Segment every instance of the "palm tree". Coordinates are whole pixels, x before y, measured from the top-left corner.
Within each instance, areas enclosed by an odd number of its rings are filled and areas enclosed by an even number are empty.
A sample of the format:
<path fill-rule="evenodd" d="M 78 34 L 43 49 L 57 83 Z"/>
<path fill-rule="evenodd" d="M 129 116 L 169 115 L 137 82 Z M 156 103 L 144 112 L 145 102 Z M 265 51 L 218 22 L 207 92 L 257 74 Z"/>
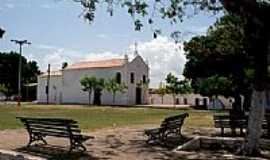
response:
<path fill-rule="evenodd" d="M 116 79 L 114 78 L 115 79 L 110 79 L 105 83 L 105 87 L 108 92 L 112 93 L 113 99 L 113 104 L 115 103 L 115 99 L 117 92 L 119 92 L 124 93 L 127 88 L 128 87 L 124 84 L 117 83 Z"/>

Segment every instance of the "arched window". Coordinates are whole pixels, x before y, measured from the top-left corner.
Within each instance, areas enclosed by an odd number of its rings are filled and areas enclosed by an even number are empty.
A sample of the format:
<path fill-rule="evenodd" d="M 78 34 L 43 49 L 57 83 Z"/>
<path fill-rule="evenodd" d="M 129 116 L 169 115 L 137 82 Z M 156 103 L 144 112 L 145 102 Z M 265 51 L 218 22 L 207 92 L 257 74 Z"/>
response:
<path fill-rule="evenodd" d="M 120 84 L 121 82 L 121 74 L 122 73 L 118 72 L 116 74 L 116 82 Z"/>

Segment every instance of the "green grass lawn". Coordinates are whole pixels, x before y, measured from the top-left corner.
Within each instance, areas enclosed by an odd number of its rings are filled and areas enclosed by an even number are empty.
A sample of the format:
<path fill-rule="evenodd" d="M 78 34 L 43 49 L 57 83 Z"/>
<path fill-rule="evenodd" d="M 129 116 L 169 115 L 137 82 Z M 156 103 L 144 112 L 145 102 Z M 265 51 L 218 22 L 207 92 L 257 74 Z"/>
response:
<path fill-rule="evenodd" d="M 43 117 L 50 117 L 67 118 L 77 120 L 83 130 L 91 130 L 108 127 L 117 126 L 124 126 L 140 124 L 159 124 L 162 119 L 168 116 L 174 115 L 179 113 L 188 112 L 190 115 L 187 120 L 185 124 L 186 126 L 199 127 L 212 127 L 213 125 L 212 115 L 213 113 L 209 111 L 194 110 L 190 109 L 184 110 L 162 109 L 138 108 L 131 108 L 109 107 L 78 106 L 60 105 L 22 105 L 21 107 L 17 107 L 13 105 L 2 105 L 0 108 L 0 130 L 7 129 L 14 129 L 23 127 L 21 123 L 15 118 L 18 116 Z"/>

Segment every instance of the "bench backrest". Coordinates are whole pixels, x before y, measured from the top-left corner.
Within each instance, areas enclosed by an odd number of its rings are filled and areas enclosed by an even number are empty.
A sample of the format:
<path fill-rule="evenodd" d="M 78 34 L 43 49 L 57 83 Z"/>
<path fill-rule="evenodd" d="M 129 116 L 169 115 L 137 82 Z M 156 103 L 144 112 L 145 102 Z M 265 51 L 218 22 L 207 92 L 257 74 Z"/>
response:
<path fill-rule="evenodd" d="M 215 115 L 213 117 L 214 119 L 214 123 L 215 127 L 219 128 L 222 127 L 246 127 L 248 122 L 248 117 L 246 116 L 239 116 L 239 117 L 227 115 Z"/>
<path fill-rule="evenodd" d="M 161 128 L 170 129 L 174 129 L 181 128 L 184 122 L 185 118 L 189 116 L 188 113 L 184 113 L 182 114 L 170 117 L 165 118 L 161 125 Z"/>
<path fill-rule="evenodd" d="M 70 119 L 50 118 L 36 118 L 20 117 L 16 117 L 21 120 L 21 121 L 25 126 L 27 130 L 31 133 L 39 133 L 43 135 L 57 136 L 60 137 L 71 137 L 71 136 L 76 134 L 80 134 L 81 130 L 80 130 L 78 125 L 76 121 Z"/>

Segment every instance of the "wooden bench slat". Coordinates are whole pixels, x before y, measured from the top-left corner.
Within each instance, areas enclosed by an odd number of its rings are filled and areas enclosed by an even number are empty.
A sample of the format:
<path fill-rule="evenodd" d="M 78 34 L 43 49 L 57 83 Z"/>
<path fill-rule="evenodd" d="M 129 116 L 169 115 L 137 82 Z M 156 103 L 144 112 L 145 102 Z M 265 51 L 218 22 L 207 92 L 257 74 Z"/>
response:
<path fill-rule="evenodd" d="M 21 120 L 34 121 L 43 121 L 58 122 L 62 122 L 73 123 L 77 123 L 77 122 L 71 119 L 57 118 L 34 118 L 30 117 L 32 118 L 28 117 L 15 117 Z"/>
<path fill-rule="evenodd" d="M 50 124 L 47 123 L 47 124 L 42 123 L 44 124 L 34 123 L 23 123 L 26 125 L 40 127 L 48 127 L 59 128 L 64 129 L 68 127 L 74 129 L 79 129 L 79 126 L 77 125 L 66 125 L 68 124 L 62 125 L 58 124 L 56 125 L 52 124 L 54 125 Z"/>
<path fill-rule="evenodd" d="M 31 125 L 30 124 L 29 129 L 34 130 L 41 130 L 39 129 L 49 130 L 57 132 L 58 131 L 62 131 L 63 132 L 64 131 L 68 133 L 71 131 L 72 132 L 80 133 L 82 131 L 80 129 L 76 129 L 70 128 L 72 129 L 68 130 L 64 128 L 59 128 L 48 126 L 40 126 L 34 125 L 36 126 Z"/>
<path fill-rule="evenodd" d="M 65 125 L 66 124 L 71 125 L 75 125 L 78 123 L 74 123 L 73 121 L 73 123 L 61 121 L 57 122 L 58 121 L 48 121 L 50 120 L 43 121 L 29 120 L 22 120 L 22 122 L 27 123 L 34 123 L 43 124 L 58 125 Z"/>

